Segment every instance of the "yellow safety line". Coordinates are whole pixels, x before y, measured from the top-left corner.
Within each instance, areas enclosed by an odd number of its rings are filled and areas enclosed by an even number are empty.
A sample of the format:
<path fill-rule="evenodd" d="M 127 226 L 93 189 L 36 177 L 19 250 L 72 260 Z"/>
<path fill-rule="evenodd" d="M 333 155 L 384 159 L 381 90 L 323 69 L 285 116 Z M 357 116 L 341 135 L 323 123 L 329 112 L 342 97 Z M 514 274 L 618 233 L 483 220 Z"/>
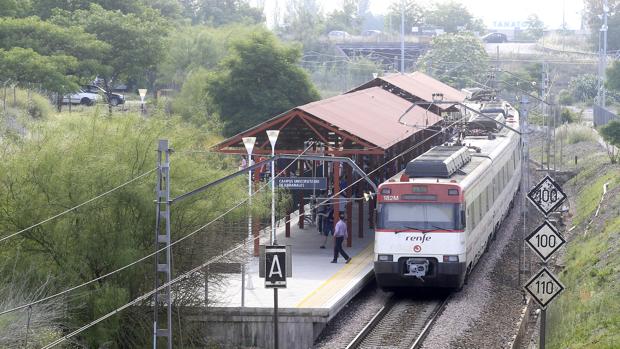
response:
<path fill-rule="evenodd" d="M 370 255 L 372 259 L 373 245 L 371 242 L 368 246 L 357 255 L 353 257 L 351 262 L 338 271 L 317 288 L 300 301 L 300 302 L 295 306 L 299 308 L 304 307 L 304 303 L 306 303 L 321 290 L 336 279 L 340 279 L 342 281 L 344 275 L 349 273 L 351 268 L 357 267 L 361 270 L 359 267 L 364 267 L 367 265 L 364 263 L 356 263 L 358 260 L 362 262 L 366 261 Z M 359 269 L 356 273 L 353 273 L 353 275 L 357 275 L 359 273 Z M 329 293 L 329 296 L 333 296 L 333 293 Z M 349 282 L 350 280 L 346 281 Z"/>

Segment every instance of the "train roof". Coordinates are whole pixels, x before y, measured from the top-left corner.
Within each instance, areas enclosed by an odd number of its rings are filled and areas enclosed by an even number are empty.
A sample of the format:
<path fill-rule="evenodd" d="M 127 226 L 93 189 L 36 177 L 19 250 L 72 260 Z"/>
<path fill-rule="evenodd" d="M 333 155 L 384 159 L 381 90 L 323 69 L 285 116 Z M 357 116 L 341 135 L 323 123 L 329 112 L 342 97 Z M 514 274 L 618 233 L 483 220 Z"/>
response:
<path fill-rule="evenodd" d="M 503 126 L 500 130 L 493 132 L 487 131 L 480 135 L 468 135 L 461 139 L 461 146 L 447 145 L 435 147 L 411 161 L 404 170 L 390 179 L 389 182 L 440 183 L 457 183 L 464 187 L 470 185 L 479 172 L 491 166 L 496 159 L 503 153 L 513 148 L 511 144 L 518 142 L 520 135 Z M 507 113 L 506 125 L 514 129 L 519 130 L 519 114 L 513 107 L 506 103 Z M 463 154 L 464 150 L 468 154 Z"/>

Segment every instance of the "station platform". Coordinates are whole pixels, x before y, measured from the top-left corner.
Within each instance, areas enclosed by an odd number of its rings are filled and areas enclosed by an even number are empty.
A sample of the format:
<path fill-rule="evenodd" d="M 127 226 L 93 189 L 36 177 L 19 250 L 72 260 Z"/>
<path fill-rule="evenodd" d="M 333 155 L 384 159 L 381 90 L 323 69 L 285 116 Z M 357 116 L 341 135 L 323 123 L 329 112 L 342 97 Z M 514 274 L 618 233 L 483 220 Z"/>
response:
<path fill-rule="evenodd" d="M 292 277 L 287 278 L 287 287 L 278 290 L 279 334 L 280 348 L 311 348 L 314 340 L 327 324 L 373 277 L 373 253 L 374 231 L 368 228 L 367 216 L 367 204 L 364 210 L 364 231 L 363 238 L 358 237 L 357 202 L 353 204 L 352 231 L 348 234 L 353 234 L 352 247 L 344 249 L 352 259 L 347 265 L 341 256 L 336 264 L 331 263 L 333 256 L 333 237 L 329 236 L 325 250 L 320 248 L 324 240 L 324 236 L 319 234 L 316 226 L 308 226 L 301 230 L 296 224 L 291 224 L 291 236 L 286 239 L 282 223 L 277 231 L 278 244 L 292 246 Z M 241 308 L 241 274 L 222 274 L 222 280 L 209 288 L 208 292 L 211 305 L 205 315 L 200 317 L 206 327 L 208 339 L 227 347 L 271 348 L 273 344 L 273 290 L 265 288 L 263 279 L 258 276 L 258 257 L 252 257 L 249 261 L 249 272 L 245 279 L 251 278 L 251 285 L 245 287 L 245 306 Z M 261 237 L 261 244 L 268 244 L 268 237 Z M 291 222 L 297 222 L 296 216 Z"/>

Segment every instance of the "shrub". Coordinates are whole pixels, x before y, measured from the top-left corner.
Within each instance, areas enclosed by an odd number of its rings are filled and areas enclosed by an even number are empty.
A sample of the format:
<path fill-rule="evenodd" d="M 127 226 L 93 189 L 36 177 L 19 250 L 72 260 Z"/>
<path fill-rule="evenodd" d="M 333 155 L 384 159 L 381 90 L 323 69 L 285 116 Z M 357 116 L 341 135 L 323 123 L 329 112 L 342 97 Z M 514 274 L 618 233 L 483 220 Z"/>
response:
<path fill-rule="evenodd" d="M 560 119 L 562 123 L 573 123 L 578 122 L 580 121 L 582 117 L 583 111 L 579 111 L 581 112 L 579 113 L 574 112 L 567 108 L 562 108 L 561 112 L 560 113 Z"/>
<path fill-rule="evenodd" d="M 569 105 L 573 104 L 573 100 L 571 92 L 567 90 L 564 89 L 560 91 L 558 97 L 558 102 L 563 105 Z"/>
<path fill-rule="evenodd" d="M 558 138 L 565 138 L 568 145 L 569 144 L 574 144 L 585 141 L 595 141 L 595 137 L 592 132 L 592 130 L 588 127 L 580 125 L 573 124 L 561 128 L 557 131 L 556 136 Z"/>
<path fill-rule="evenodd" d="M 53 108 L 49 100 L 44 96 L 34 91 L 17 88 L 13 89 L 7 89 L 6 102 L 7 108 L 11 110 L 9 113 L 13 116 L 27 116 L 36 119 L 40 119 L 47 118 L 53 110 Z"/>

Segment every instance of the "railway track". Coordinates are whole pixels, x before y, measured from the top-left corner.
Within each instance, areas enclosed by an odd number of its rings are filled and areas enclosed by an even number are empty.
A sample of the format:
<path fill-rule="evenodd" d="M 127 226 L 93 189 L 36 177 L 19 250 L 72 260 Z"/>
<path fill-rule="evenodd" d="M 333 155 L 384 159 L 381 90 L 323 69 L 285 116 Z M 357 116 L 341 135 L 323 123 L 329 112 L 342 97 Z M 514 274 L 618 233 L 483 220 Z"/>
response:
<path fill-rule="evenodd" d="M 375 315 L 346 348 L 351 349 L 359 349 L 366 348 L 378 349 L 383 348 L 388 349 L 414 349 L 419 348 L 430 329 L 434 321 L 446 304 L 449 297 L 430 299 L 413 299 L 392 295 Z"/>

